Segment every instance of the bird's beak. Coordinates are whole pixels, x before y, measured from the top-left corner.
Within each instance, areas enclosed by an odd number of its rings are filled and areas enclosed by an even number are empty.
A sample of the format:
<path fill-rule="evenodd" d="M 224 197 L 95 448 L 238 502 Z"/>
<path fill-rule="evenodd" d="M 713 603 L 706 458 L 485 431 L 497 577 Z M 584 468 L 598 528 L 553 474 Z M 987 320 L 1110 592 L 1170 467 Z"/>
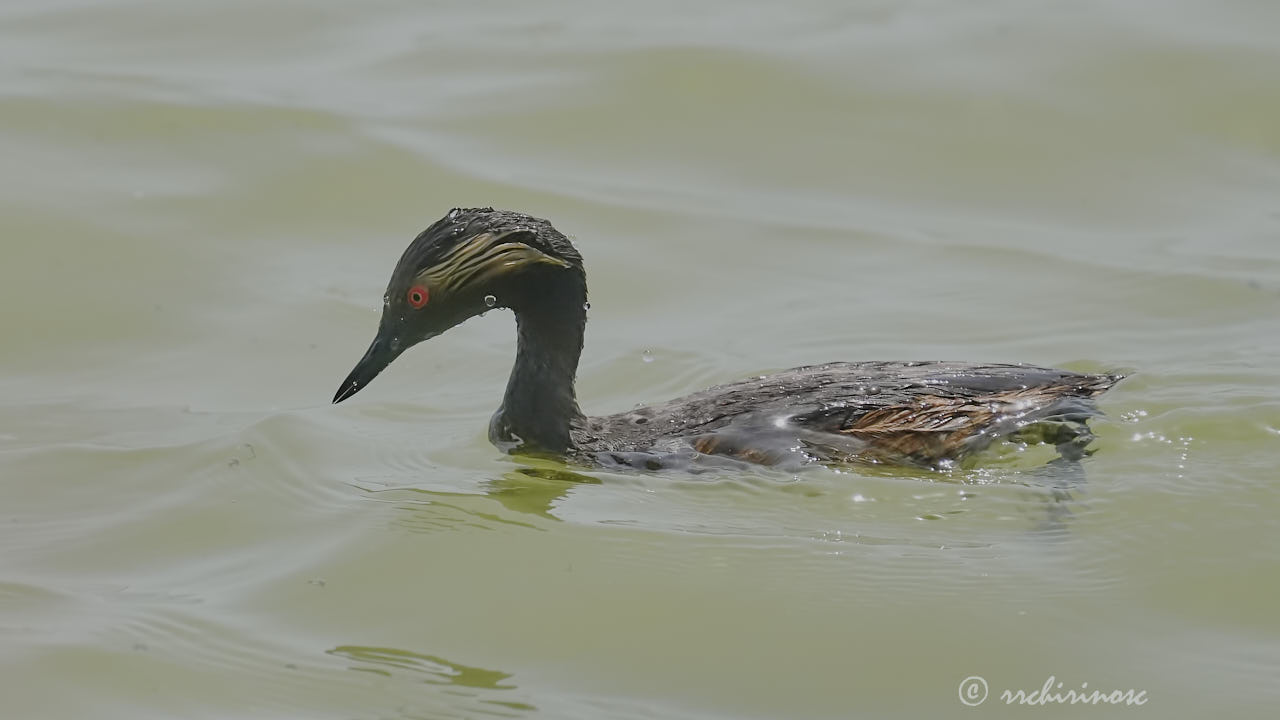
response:
<path fill-rule="evenodd" d="M 339 403 L 355 394 L 369 383 L 403 351 L 405 345 L 396 337 L 389 336 L 380 330 L 364 355 L 341 385 L 334 397 L 333 403 Z"/>

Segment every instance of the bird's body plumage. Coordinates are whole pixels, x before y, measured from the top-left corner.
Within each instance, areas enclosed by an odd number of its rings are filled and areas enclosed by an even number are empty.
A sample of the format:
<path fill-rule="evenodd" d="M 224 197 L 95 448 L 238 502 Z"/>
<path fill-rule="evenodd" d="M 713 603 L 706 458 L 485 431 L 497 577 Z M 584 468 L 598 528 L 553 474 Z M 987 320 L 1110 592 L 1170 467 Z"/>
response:
<path fill-rule="evenodd" d="M 692 453 L 724 456 L 767 465 L 811 462 L 876 463 L 945 468 L 988 446 L 992 441 L 1035 425 L 1054 424 L 1051 438 L 1074 443 L 1087 436 L 1086 420 L 1099 414 L 1091 400 L 1121 379 L 1114 375 L 1082 374 L 1023 365 L 997 365 L 956 362 L 840 362 L 801 367 L 711 388 L 665 403 L 608 416 L 588 418 L 574 434 L 576 454 L 601 463 L 645 466 L 664 465 Z"/>
<path fill-rule="evenodd" d="M 651 468 L 689 465 L 708 458 L 770 465 L 816 463 L 883 463 L 946 468 L 1002 437 L 1038 429 L 1037 437 L 1076 457 L 1091 437 L 1085 422 L 1098 414 L 1092 400 L 1120 380 L 1120 375 L 1088 374 L 1030 366 L 947 362 L 841 362 L 802 367 L 722 385 L 664 403 L 607 416 L 587 417 L 578 408 L 574 385 L 586 321 L 586 281 L 581 257 L 571 243 L 546 221 L 518 213 L 484 208 L 452 211 L 415 238 L 395 268 L 385 296 L 382 321 L 373 343 L 334 397 L 337 403 L 361 389 L 405 349 L 496 306 L 513 309 L 517 320 L 517 357 L 501 405 L 489 425 L 490 440 L 507 451 L 562 456 L 583 464 Z"/>

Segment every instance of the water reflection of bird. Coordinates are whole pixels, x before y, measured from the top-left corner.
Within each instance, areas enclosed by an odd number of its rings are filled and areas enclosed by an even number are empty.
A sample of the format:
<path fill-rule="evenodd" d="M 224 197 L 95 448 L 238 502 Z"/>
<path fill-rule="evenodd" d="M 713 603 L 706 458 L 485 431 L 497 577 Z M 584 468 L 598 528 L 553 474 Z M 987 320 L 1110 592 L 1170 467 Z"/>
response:
<path fill-rule="evenodd" d="M 844 362 L 802 367 L 718 386 L 671 401 L 608 416 L 587 417 L 578 408 L 574 386 L 586 323 L 587 291 L 582 258 L 571 242 L 547 221 L 518 213 L 488 209 L 455 209 L 414 238 L 390 276 L 377 336 L 335 395 L 334 403 L 353 396 L 405 350 L 491 308 L 510 308 L 516 315 L 519 348 L 503 399 L 488 428 L 491 441 L 510 452 L 560 456 L 591 465 L 655 468 L 736 461 L 769 464 L 869 462 L 946 468 L 997 439 L 1012 436 L 1055 444 L 1065 457 L 1078 458 L 1092 437 L 1085 421 L 1099 414 L 1091 400 L 1114 385 L 1122 376 L 1080 373 L 1022 365 L 945 362 Z"/>

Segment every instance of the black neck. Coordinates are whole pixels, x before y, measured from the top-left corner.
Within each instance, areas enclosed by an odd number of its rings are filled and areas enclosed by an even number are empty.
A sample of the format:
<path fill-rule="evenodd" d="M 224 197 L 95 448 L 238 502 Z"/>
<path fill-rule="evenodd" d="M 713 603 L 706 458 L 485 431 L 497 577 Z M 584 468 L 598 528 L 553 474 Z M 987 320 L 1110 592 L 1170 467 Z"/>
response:
<path fill-rule="evenodd" d="M 492 419 L 489 431 L 491 441 L 503 448 L 562 455 L 573 447 L 569 429 L 583 416 L 576 402 L 574 384 L 583 342 L 586 319 L 586 286 L 580 270 L 554 273 L 511 307 L 516 315 L 518 334 L 517 355 L 501 406 Z"/>

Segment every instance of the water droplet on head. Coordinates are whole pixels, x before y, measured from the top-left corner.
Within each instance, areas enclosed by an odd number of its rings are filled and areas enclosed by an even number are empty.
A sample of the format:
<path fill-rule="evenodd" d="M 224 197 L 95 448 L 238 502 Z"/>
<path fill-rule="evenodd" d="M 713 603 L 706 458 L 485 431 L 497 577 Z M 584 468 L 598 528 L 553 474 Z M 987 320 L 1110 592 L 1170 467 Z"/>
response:
<path fill-rule="evenodd" d="M 497 302 L 496 296 L 492 295 L 486 295 L 484 298 L 484 302 L 487 306 L 491 308 L 495 306 Z"/>
<path fill-rule="evenodd" d="M 646 363 L 650 363 L 654 361 L 654 357 L 651 351 L 646 349 L 642 354 L 642 360 Z"/>

